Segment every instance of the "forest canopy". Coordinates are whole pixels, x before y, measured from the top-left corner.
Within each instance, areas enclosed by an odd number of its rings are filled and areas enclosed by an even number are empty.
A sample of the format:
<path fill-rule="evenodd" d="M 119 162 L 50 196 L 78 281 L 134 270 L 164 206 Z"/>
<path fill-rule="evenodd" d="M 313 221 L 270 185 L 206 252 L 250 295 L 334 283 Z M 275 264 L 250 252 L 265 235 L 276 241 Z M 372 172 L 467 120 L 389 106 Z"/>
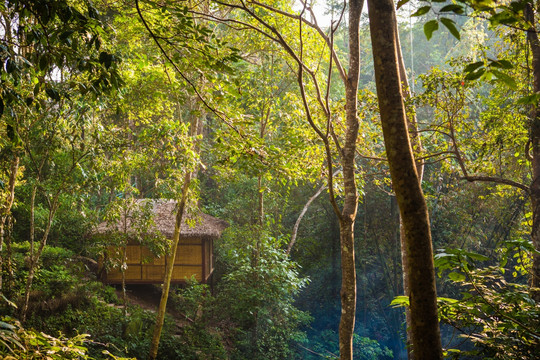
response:
<path fill-rule="evenodd" d="M 218 0 L 198 1 L 146 0 L 8 0 L 0 2 L 0 355 L 6 359 L 430 359 L 535 359 L 540 345 L 540 2 L 529 0 L 318 0 Z M 136 243 L 140 268 L 160 263 L 160 285 L 129 283 L 135 266 L 127 260 Z M 179 264 L 194 249 L 200 250 L 204 276 L 175 282 L 174 275 L 194 265 Z M 214 219 L 220 230 L 210 238 L 191 235 L 204 219 Z M 157 218 L 151 204 L 167 204 L 168 213 Z M 116 272 L 119 284 L 108 284 L 106 274 Z M 164 216 L 168 225 L 167 233 L 158 231 Z"/>

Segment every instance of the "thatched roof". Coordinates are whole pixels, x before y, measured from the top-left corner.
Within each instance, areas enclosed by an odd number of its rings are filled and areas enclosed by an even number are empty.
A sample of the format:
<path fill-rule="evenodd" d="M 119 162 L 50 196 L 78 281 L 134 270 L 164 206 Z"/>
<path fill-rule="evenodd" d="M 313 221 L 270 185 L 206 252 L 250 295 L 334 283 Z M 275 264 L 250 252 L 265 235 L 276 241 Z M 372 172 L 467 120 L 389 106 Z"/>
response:
<path fill-rule="evenodd" d="M 216 238 L 220 237 L 224 229 L 229 225 L 224 221 L 199 211 L 195 214 L 190 214 L 185 212 L 183 218 L 183 223 L 181 227 L 181 237 L 203 237 Z M 143 205 L 151 203 L 154 216 L 153 220 L 155 224 L 149 231 L 157 231 L 168 238 L 172 238 L 174 234 L 176 211 L 176 201 L 145 199 L 136 200 Z M 104 222 L 99 225 L 94 233 L 98 234 L 103 234 L 109 232 L 121 231 L 123 220 L 122 218 L 117 224 L 108 224 Z M 129 218 L 127 222 L 128 232 L 131 227 Z"/>

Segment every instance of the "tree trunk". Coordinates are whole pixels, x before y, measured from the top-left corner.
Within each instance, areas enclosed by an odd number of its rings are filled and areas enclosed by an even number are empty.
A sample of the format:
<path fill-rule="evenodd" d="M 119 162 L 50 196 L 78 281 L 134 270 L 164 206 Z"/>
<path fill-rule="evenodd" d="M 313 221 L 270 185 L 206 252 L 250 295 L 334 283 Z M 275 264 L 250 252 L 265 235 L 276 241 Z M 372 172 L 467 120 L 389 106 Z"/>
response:
<path fill-rule="evenodd" d="M 531 110 L 531 124 L 530 139 L 532 151 L 532 159 L 531 164 L 533 177 L 530 192 L 533 219 L 531 237 L 534 248 L 540 252 L 540 113 L 539 104 L 535 104 Z M 540 93 L 540 43 L 535 26 L 535 15 L 531 3 L 527 3 L 525 10 L 525 16 L 531 27 L 527 32 L 527 39 L 531 49 L 532 59 L 533 81 L 533 93 Z M 540 302 L 540 255 L 533 252 L 533 258 L 530 283 L 530 287 L 531 295 L 536 302 Z"/>
<path fill-rule="evenodd" d="M 340 359 L 353 359 L 353 339 L 356 305 L 356 275 L 354 259 L 354 235 L 353 230 L 354 222 L 349 219 L 340 220 L 341 261 L 342 273 L 341 304 L 341 318 L 339 326 L 340 348 Z"/>
<path fill-rule="evenodd" d="M 171 249 L 166 261 L 166 268 L 161 297 L 157 316 L 148 359 L 152 360 L 156 359 L 159 346 L 160 337 L 162 331 L 168 298 L 173 271 L 175 258 L 176 258 L 180 236 L 180 230 L 183 219 L 184 212 L 188 197 L 188 191 L 191 180 L 191 172 L 188 172 L 185 176 L 182 191 L 182 195 L 176 215 L 175 227 Z"/>
<path fill-rule="evenodd" d="M 188 199 L 188 193 L 192 178 L 197 179 L 197 170 L 192 171 L 194 172 L 189 171 L 185 174 L 182 187 L 182 192 L 176 215 L 175 228 L 170 251 L 166 261 L 166 265 L 165 274 L 163 282 L 162 293 L 159 306 L 148 358 L 150 360 L 156 359 L 167 306 L 168 298 L 175 260 L 177 256 L 178 245 L 180 240 L 180 231 L 186 206 Z M 199 113 L 192 118 L 190 126 L 190 136 L 193 138 L 202 134 L 203 128 L 202 120 L 204 116 Z M 196 141 L 194 148 L 194 153 L 199 153 L 200 147 Z"/>
<path fill-rule="evenodd" d="M 442 359 L 442 349 L 437 314 L 435 279 L 430 229 L 427 207 L 420 185 L 409 137 L 398 65 L 395 10 L 393 0 L 368 0 L 370 25 L 378 100 L 385 144 L 392 181 L 402 220 L 408 260 L 407 272 L 409 277 L 409 291 L 411 318 L 412 350 L 415 360 L 429 360 Z"/>
<path fill-rule="evenodd" d="M 354 225 L 356 217 L 358 201 L 358 195 L 355 178 L 355 163 L 356 141 L 358 134 L 357 99 L 360 63 L 359 28 L 359 24 L 364 0 L 351 0 L 349 4 L 349 72 L 345 83 L 346 91 L 346 127 L 345 140 L 341 155 L 341 162 L 343 169 L 343 178 L 344 192 L 343 207 L 339 217 L 340 231 L 342 277 L 341 294 L 341 317 L 339 327 L 340 360 L 353 360 L 353 339 L 356 311 L 356 297 L 357 293 L 354 242 Z"/>
<path fill-rule="evenodd" d="M 123 246 L 122 253 L 121 276 L 122 297 L 123 307 L 123 317 L 124 324 L 123 322 L 124 331 L 127 324 L 127 301 L 126 280 L 127 258 L 127 240 L 124 241 L 126 241 Z"/>
<path fill-rule="evenodd" d="M 410 88 L 406 71 L 399 38 L 399 31 L 396 25 L 395 31 L 396 45 L 396 50 L 398 61 L 398 65 L 400 80 L 402 87 L 402 91 L 406 98 L 411 96 Z M 418 133 L 418 125 L 415 112 L 407 112 L 407 122 L 410 140 L 413 149 L 413 153 L 422 153 L 422 145 L 420 137 Z M 407 294 L 410 292 L 409 285 L 409 279 L 407 270 L 408 262 L 406 247 L 407 242 L 404 238 L 404 231 L 400 217 L 399 221 L 400 231 L 401 257 L 402 265 L 403 294 Z M 408 358 L 409 360 L 413 360 L 414 357 L 411 351 L 411 340 L 412 336 L 411 329 L 411 320 L 410 309 L 405 307 L 406 333 L 406 343 Z M 424 160 L 418 160 L 415 162 L 420 186 L 421 186 L 424 172 Z"/>

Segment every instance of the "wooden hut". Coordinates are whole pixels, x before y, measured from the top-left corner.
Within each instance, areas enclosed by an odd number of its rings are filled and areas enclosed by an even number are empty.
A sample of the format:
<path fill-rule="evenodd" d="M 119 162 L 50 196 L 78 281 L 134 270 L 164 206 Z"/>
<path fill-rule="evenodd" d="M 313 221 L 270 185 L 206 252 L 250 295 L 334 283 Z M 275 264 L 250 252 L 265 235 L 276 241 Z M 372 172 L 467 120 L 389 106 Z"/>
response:
<path fill-rule="evenodd" d="M 196 215 L 185 216 L 181 228 L 180 239 L 173 270 L 172 283 L 183 283 L 193 277 L 199 282 L 206 283 L 210 277 L 214 269 L 213 241 L 221 236 L 222 231 L 228 226 L 226 222 L 206 214 L 200 212 Z M 166 256 L 157 257 L 145 246 L 131 238 L 126 246 L 127 267 L 125 271 L 126 284 L 162 283 L 166 266 Z M 138 202 L 151 202 L 152 210 L 154 215 L 153 220 L 155 224 L 149 232 L 157 232 L 169 239 L 173 238 L 175 226 L 176 202 L 171 201 L 143 199 Z M 102 273 L 102 280 L 107 283 L 121 283 L 122 275 L 120 269 L 110 269 Z M 121 231 L 121 224 L 112 224 L 103 223 L 98 226 L 96 233 L 106 238 L 108 234 Z M 106 256 L 113 257 L 123 253 L 123 248 L 109 246 Z M 128 220 L 128 229 L 130 225 Z"/>

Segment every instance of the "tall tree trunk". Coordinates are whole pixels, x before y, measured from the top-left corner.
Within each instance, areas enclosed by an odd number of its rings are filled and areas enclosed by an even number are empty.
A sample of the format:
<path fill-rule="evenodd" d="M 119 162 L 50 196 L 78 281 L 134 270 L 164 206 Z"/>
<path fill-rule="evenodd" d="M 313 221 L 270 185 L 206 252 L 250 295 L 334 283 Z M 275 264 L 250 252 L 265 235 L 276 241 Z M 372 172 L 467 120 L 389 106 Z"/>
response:
<path fill-rule="evenodd" d="M 339 217 L 341 252 L 342 285 L 341 290 L 341 317 L 339 327 L 340 360 L 353 360 L 353 339 L 356 311 L 356 299 L 357 293 L 354 242 L 354 225 L 356 217 L 358 202 L 357 185 L 355 179 L 355 162 L 356 142 L 358 134 L 357 99 L 360 65 L 359 24 L 364 0 L 351 0 L 349 4 L 349 72 L 345 83 L 346 89 L 346 127 L 345 140 L 341 155 L 341 162 L 343 169 L 343 178 L 344 192 L 343 207 Z"/>
<path fill-rule="evenodd" d="M 411 98 L 410 88 L 404 62 L 399 36 L 399 31 L 396 25 L 395 31 L 396 45 L 396 50 L 398 62 L 399 75 L 403 93 L 406 98 Z M 422 145 L 418 130 L 418 124 L 414 110 L 406 112 L 407 118 L 407 122 L 413 153 L 422 153 Z M 409 278 L 407 270 L 408 262 L 406 247 L 407 242 L 404 238 L 404 230 L 400 219 L 400 233 L 401 255 L 402 267 L 403 293 L 407 295 L 410 291 L 409 286 Z M 413 360 L 414 357 L 411 351 L 411 342 L 412 334 L 410 309 L 408 307 L 405 309 L 406 331 L 406 345 L 409 360 Z M 416 160 L 416 168 L 420 185 L 422 184 L 424 169 L 424 160 Z"/>
<path fill-rule="evenodd" d="M 376 83 L 383 133 L 392 181 L 402 220 L 408 260 L 407 272 L 409 277 L 409 293 L 411 317 L 412 349 L 415 360 L 429 360 L 442 359 L 442 349 L 437 314 L 435 279 L 429 219 L 426 202 L 421 188 L 409 137 L 398 66 L 398 62 L 396 30 L 397 26 L 393 0 L 368 0 L 368 4 Z"/>
<path fill-rule="evenodd" d="M 156 359 L 165 316 L 168 298 L 175 260 L 177 255 L 178 246 L 180 238 L 180 231 L 183 220 L 184 212 L 188 197 L 188 191 L 191 180 L 191 172 L 188 172 L 185 176 L 182 190 L 182 194 L 178 209 L 176 214 L 175 227 L 171 248 L 166 260 L 166 268 L 161 297 L 157 315 L 148 359 L 152 360 Z"/>
<path fill-rule="evenodd" d="M 530 191 L 533 219 L 531 234 L 533 245 L 536 250 L 540 252 L 540 111 L 539 104 L 535 104 L 531 110 L 530 119 L 531 127 L 530 138 L 532 153 L 532 173 L 533 177 Z M 540 43 L 536 29 L 535 14 L 531 3 L 526 3 L 525 14 L 526 19 L 530 24 L 530 28 L 527 32 L 527 39 L 531 50 L 532 58 L 533 80 L 533 93 L 540 93 Z M 533 252 L 533 259 L 530 283 L 530 289 L 532 297 L 536 302 L 540 302 L 540 255 Z"/>
<path fill-rule="evenodd" d="M 180 232 L 186 205 L 189 199 L 188 194 L 189 189 L 192 179 L 197 179 L 197 170 L 186 172 L 183 181 L 182 192 L 176 215 L 175 224 L 175 229 L 172 241 L 171 249 L 166 261 L 166 268 L 162 288 L 162 292 L 152 339 L 148 359 L 151 360 L 156 359 L 167 306 L 168 298 L 175 260 L 177 256 L 178 246 L 180 239 Z M 203 120 L 204 116 L 199 112 L 191 118 L 190 131 L 190 135 L 193 139 L 202 134 L 203 128 Z M 200 153 L 200 146 L 197 141 L 194 146 L 194 153 Z"/>

